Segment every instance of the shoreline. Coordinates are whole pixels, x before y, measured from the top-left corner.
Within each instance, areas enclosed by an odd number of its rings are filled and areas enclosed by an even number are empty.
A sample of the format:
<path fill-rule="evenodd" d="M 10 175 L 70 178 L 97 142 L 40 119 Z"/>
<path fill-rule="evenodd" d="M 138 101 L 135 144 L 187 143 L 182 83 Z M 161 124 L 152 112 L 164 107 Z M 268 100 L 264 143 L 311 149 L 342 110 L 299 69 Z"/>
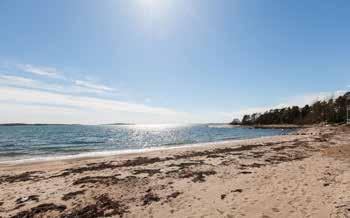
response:
<path fill-rule="evenodd" d="M 25 166 L 26 164 L 39 165 L 43 165 L 61 163 L 67 163 L 85 161 L 93 161 L 103 159 L 111 159 L 118 158 L 122 159 L 140 156 L 150 156 L 161 153 L 162 154 L 166 153 L 170 154 L 174 152 L 189 152 L 199 150 L 216 148 L 228 146 L 244 146 L 249 143 L 256 143 L 261 141 L 280 140 L 283 136 L 287 136 L 291 134 L 285 134 L 287 135 L 265 136 L 260 137 L 245 139 L 232 139 L 198 143 L 178 145 L 167 147 L 157 147 L 145 149 L 125 150 L 121 150 L 101 152 L 92 152 L 73 155 L 51 157 L 39 159 L 28 159 L 8 161 L 4 161 L 0 162 L 0 169 L 8 167 L 15 168 Z M 102 153 L 100 154 L 94 155 L 97 153 Z M 109 154 L 105 154 L 108 152 Z"/>
<path fill-rule="evenodd" d="M 262 129 L 296 129 L 311 128 L 315 126 L 316 125 L 306 125 L 288 124 L 277 124 L 265 125 L 261 125 L 255 124 L 251 125 L 233 124 L 228 124 L 231 125 L 233 127 L 247 128 Z"/>
<path fill-rule="evenodd" d="M 269 138 L 282 136 L 291 134 L 290 133 L 284 134 L 272 136 L 264 136 L 244 139 L 240 138 L 234 139 L 226 139 L 208 142 L 202 142 L 186 144 L 176 144 L 164 146 L 139 149 L 116 150 L 89 152 L 77 154 L 69 155 L 48 156 L 42 157 L 34 157 L 22 159 L 14 160 L 10 160 L 0 161 L 0 166 L 15 165 L 21 165 L 29 163 L 32 164 L 41 163 L 45 163 L 53 161 L 77 160 L 84 159 L 90 159 L 108 157 L 116 157 L 131 154 L 140 154 L 165 150 L 182 149 L 186 149 L 186 148 L 190 149 L 193 147 L 204 147 L 212 145 L 212 144 L 221 145 L 243 142 L 246 140 L 259 139 Z M 297 132 L 297 128 L 292 128 L 296 130 Z"/>
<path fill-rule="evenodd" d="M 53 161 L 16 165 L 0 166 L 0 216 L 7 217 L 102 217 L 106 216 L 117 217 L 227 217 L 311 217 L 348 216 L 350 209 L 350 153 L 350 127 L 340 126 L 315 126 L 310 128 L 301 129 L 293 134 L 217 143 L 211 142 L 204 146 L 171 149 L 103 157 Z"/>

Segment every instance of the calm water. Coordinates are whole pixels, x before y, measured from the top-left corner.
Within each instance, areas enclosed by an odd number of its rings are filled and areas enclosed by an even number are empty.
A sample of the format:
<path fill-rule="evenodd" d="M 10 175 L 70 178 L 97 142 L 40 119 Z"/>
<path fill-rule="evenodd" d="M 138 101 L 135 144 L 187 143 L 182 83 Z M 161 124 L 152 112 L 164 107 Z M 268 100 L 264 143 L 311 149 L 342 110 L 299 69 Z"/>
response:
<path fill-rule="evenodd" d="M 136 151 L 142 149 L 170 147 L 174 146 L 232 139 L 243 139 L 286 134 L 289 130 L 267 129 L 229 128 L 223 126 L 195 125 L 154 125 L 102 126 L 68 125 L 29 125 L 27 126 L 0 126 L 0 162 L 9 161 L 31 159 L 42 159 L 75 155 L 82 156 L 87 156 L 101 154 L 105 154 L 129 151 Z"/>

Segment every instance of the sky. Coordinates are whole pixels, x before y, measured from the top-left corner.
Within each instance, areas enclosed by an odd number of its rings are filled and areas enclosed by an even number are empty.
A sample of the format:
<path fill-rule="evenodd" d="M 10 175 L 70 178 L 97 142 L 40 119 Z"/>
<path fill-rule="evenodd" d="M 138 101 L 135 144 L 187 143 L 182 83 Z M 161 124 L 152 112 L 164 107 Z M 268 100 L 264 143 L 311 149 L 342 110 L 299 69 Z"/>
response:
<path fill-rule="evenodd" d="M 306 1 L 242 0 L 104 0 L 62 0 L 58 1 L 36 0 L 1 0 L 0 5 L 0 123 L 18 122 L 35 123 L 71 123 L 94 124 L 119 122 L 138 123 L 184 123 L 227 122 L 246 113 L 261 112 L 270 108 L 311 103 L 317 99 L 340 95 L 350 88 L 350 60 L 350 1 L 343 0 L 327 1 L 310 0 Z"/>

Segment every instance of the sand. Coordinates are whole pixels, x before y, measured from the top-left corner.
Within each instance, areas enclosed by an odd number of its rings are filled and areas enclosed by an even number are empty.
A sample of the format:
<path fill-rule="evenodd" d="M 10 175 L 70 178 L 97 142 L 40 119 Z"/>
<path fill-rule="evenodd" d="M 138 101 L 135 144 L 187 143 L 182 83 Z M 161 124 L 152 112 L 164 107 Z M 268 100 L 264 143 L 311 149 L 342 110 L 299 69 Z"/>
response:
<path fill-rule="evenodd" d="M 339 217 L 350 217 L 350 127 L 342 126 L 316 126 L 302 129 L 289 135 L 246 140 L 215 143 L 200 147 L 171 149 L 139 154 L 132 154 L 103 157 L 21 164 L 0 166 L 0 217 L 7 217 L 177 217 Z"/>

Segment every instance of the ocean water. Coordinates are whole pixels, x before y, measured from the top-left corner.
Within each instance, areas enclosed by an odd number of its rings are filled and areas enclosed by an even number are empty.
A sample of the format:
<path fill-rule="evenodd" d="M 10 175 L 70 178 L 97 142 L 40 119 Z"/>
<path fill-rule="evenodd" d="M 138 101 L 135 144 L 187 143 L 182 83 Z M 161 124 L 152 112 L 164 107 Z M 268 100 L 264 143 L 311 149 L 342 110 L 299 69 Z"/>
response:
<path fill-rule="evenodd" d="M 280 135 L 289 133 L 292 130 L 272 129 L 263 129 L 235 128 L 223 125 L 206 125 L 201 125 L 97 125 L 93 126 L 89 125 L 35 125 L 13 126 L 0 126 L 0 162 L 47 159 L 114 154 L 126 152 L 135 152 L 153 149 L 184 146 L 201 143 L 226 140 L 243 139 Z"/>

